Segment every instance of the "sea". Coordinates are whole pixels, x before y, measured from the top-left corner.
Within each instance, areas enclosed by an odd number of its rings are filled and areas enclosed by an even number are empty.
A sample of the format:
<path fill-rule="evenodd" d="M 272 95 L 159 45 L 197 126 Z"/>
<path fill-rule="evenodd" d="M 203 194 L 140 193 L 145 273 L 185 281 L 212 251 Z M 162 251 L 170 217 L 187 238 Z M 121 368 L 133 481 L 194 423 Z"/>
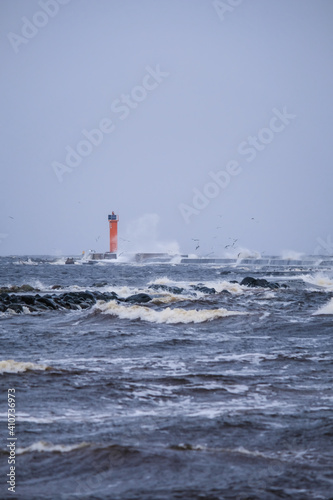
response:
<path fill-rule="evenodd" d="M 65 258 L 24 256 L 0 257 L 0 288 L 28 285 L 40 296 L 70 292 L 114 292 L 122 299 L 141 292 L 152 298 L 144 304 L 116 300 L 98 300 L 91 307 L 67 309 L 16 312 L 10 309 L 0 313 L 0 499 L 57 500 L 95 499 L 130 500 L 228 500 L 333 499 L 333 258 L 305 257 L 304 262 L 247 260 L 227 263 L 187 262 L 176 258 L 169 262 L 84 261 L 79 259 L 69 266 Z M 269 288 L 263 286 L 250 287 L 240 283 L 246 276 L 280 285 Z"/>

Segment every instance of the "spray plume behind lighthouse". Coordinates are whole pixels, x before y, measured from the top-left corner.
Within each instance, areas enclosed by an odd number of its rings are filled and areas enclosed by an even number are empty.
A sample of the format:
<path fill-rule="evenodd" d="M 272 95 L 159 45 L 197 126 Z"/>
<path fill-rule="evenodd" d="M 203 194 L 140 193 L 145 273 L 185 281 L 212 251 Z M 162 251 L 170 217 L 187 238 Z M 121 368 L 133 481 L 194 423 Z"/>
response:
<path fill-rule="evenodd" d="M 133 247 L 127 251 L 122 251 L 120 254 L 122 261 L 135 262 L 169 262 L 174 258 L 189 257 L 186 255 L 180 255 L 177 242 L 162 242 L 157 240 L 157 227 L 159 220 L 158 214 L 146 214 L 134 221 L 129 225 L 128 230 L 132 237 L 120 239 L 127 242 Z M 93 251 L 89 254 L 90 261 L 107 259 L 114 260 L 118 259 L 118 228 L 119 216 L 113 212 L 108 216 L 110 245 L 110 251 L 105 253 L 97 253 Z"/>

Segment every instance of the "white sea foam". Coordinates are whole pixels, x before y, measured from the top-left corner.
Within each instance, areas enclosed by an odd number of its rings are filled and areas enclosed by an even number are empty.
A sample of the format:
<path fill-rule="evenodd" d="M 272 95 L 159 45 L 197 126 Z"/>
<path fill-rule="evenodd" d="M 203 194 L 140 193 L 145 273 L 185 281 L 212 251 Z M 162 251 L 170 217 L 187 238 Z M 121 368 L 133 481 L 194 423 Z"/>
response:
<path fill-rule="evenodd" d="M 40 370 L 44 371 L 50 369 L 50 367 L 46 365 L 39 365 L 34 363 L 28 362 L 18 362 L 11 359 L 7 360 L 0 361 L 0 374 L 7 373 L 22 373 L 27 371 L 36 370 Z"/>
<path fill-rule="evenodd" d="M 152 299 L 152 303 L 159 305 L 162 304 L 168 304 L 176 302 L 185 301 L 189 299 L 189 297 L 187 296 L 174 295 L 170 293 L 164 293 L 160 295 L 159 296 Z"/>
<path fill-rule="evenodd" d="M 219 293 L 226 290 L 233 294 L 243 294 L 243 288 L 237 283 L 231 283 L 225 280 L 218 280 L 216 281 L 212 280 L 210 281 L 201 281 L 199 286 L 204 286 L 210 288 L 215 288 L 216 292 Z M 165 285 L 170 287 L 175 286 L 180 287 L 185 289 L 185 291 L 193 293 L 192 285 L 198 285 L 198 282 L 178 281 L 171 280 L 166 276 L 164 276 L 149 282 L 148 285 Z M 203 296 L 207 294 L 196 291 L 196 295 Z M 168 293 L 167 291 L 161 290 L 161 293 Z M 181 297 L 178 295 L 179 299 Z"/>
<path fill-rule="evenodd" d="M 26 259 L 28 260 L 22 260 L 14 261 L 13 264 L 18 265 L 30 265 L 37 266 L 38 264 L 38 262 L 32 261 L 31 258 Z"/>
<path fill-rule="evenodd" d="M 95 307 L 104 313 L 116 316 L 122 319 L 126 319 L 135 320 L 139 319 L 153 323 L 157 323 L 174 324 L 181 323 L 185 324 L 190 323 L 200 323 L 228 316 L 246 314 L 246 313 L 234 311 L 229 311 L 223 308 L 215 309 L 187 310 L 179 308 L 168 308 L 158 311 L 157 311 L 145 306 L 134 305 L 130 306 L 126 306 L 119 304 L 115 301 L 105 302 L 99 301 Z"/>
<path fill-rule="evenodd" d="M 227 281 L 223 280 L 224 281 L 213 281 L 205 282 L 204 285 L 210 288 L 215 288 L 218 294 L 219 293 L 225 290 L 228 291 L 233 294 L 242 294 L 243 290 L 241 286 L 237 283 L 231 283 Z"/>
<path fill-rule="evenodd" d="M 38 451 L 36 452 L 55 452 L 64 453 L 89 446 L 89 443 L 84 442 L 71 445 L 66 445 L 60 444 L 56 445 L 43 441 L 39 441 L 25 448 L 17 448 L 16 452 L 18 456 L 19 455 L 26 453 Z"/>
<path fill-rule="evenodd" d="M 161 285 L 174 285 L 177 283 L 174 281 L 170 280 L 167 276 L 163 276 L 163 277 L 156 278 L 155 280 L 148 282 L 148 285 L 156 285 L 154 284 Z"/>
<path fill-rule="evenodd" d="M 333 297 L 327 304 L 320 308 L 317 312 L 313 313 L 313 315 L 332 315 L 333 313 Z"/>
<path fill-rule="evenodd" d="M 302 275 L 301 277 L 305 283 L 308 283 L 314 285 L 318 287 L 321 287 L 326 290 L 333 290 L 333 279 L 321 273 L 318 273 L 314 275 Z"/>
<path fill-rule="evenodd" d="M 67 259 L 63 257 L 61 258 L 60 258 L 55 261 L 52 261 L 48 263 L 51 265 L 65 265 Z"/>
<path fill-rule="evenodd" d="M 249 259 L 247 258 L 255 259 L 259 259 L 262 257 L 261 256 L 260 252 L 259 252 L 245 248 L 236 247 L 234 250 L 227 252 L 224 254 L 226 258 L 237 259 L 241 260 L 242 259 Z"/>
<path fill-rule="evenodd" d="M 292 250 L 284 250 L 282 253 L 282 259 L 289 260 L 302 260 L 305 254 L 303 253 Z"/>

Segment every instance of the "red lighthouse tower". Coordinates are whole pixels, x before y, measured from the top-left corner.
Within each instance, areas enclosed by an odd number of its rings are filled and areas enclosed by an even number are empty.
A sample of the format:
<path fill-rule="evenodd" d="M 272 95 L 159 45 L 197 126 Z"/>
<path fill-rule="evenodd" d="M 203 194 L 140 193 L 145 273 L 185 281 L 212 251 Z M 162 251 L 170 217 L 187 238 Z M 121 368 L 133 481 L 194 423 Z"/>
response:
<path fill-rule="evenodd" d="M 117 252 L 118 244 L 118 227 L 119 216 L 112 212 L 112 214 L 108 216 L 109 225 L 110 237 L 110 253 L 115 253 Z"/>

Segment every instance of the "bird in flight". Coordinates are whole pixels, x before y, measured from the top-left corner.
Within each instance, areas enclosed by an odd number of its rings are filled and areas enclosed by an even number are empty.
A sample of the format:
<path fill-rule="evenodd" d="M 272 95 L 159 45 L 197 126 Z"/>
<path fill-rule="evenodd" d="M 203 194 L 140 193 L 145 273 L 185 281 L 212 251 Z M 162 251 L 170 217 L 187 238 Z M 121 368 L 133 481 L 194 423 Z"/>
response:
<path fill-rule="evenodd" d="M 226 245 L 224 248 L 226 248 L 226 249 L 230 247 L 233 248 L 235 248 L 235 244 L 238 240 L 239 239 L 234 239 L 233 238 L 233 243 L 231 244 Z M 229 237 L 229 239 L 232 239 L 232 238 Z"/>
<path fill-rule="evenodd" d="M 192 238 L 193 241 L 198 242 L 196 247 L 195 250 L 196 250 L 200 247 L 199 242 L 201 240 Z"/>

